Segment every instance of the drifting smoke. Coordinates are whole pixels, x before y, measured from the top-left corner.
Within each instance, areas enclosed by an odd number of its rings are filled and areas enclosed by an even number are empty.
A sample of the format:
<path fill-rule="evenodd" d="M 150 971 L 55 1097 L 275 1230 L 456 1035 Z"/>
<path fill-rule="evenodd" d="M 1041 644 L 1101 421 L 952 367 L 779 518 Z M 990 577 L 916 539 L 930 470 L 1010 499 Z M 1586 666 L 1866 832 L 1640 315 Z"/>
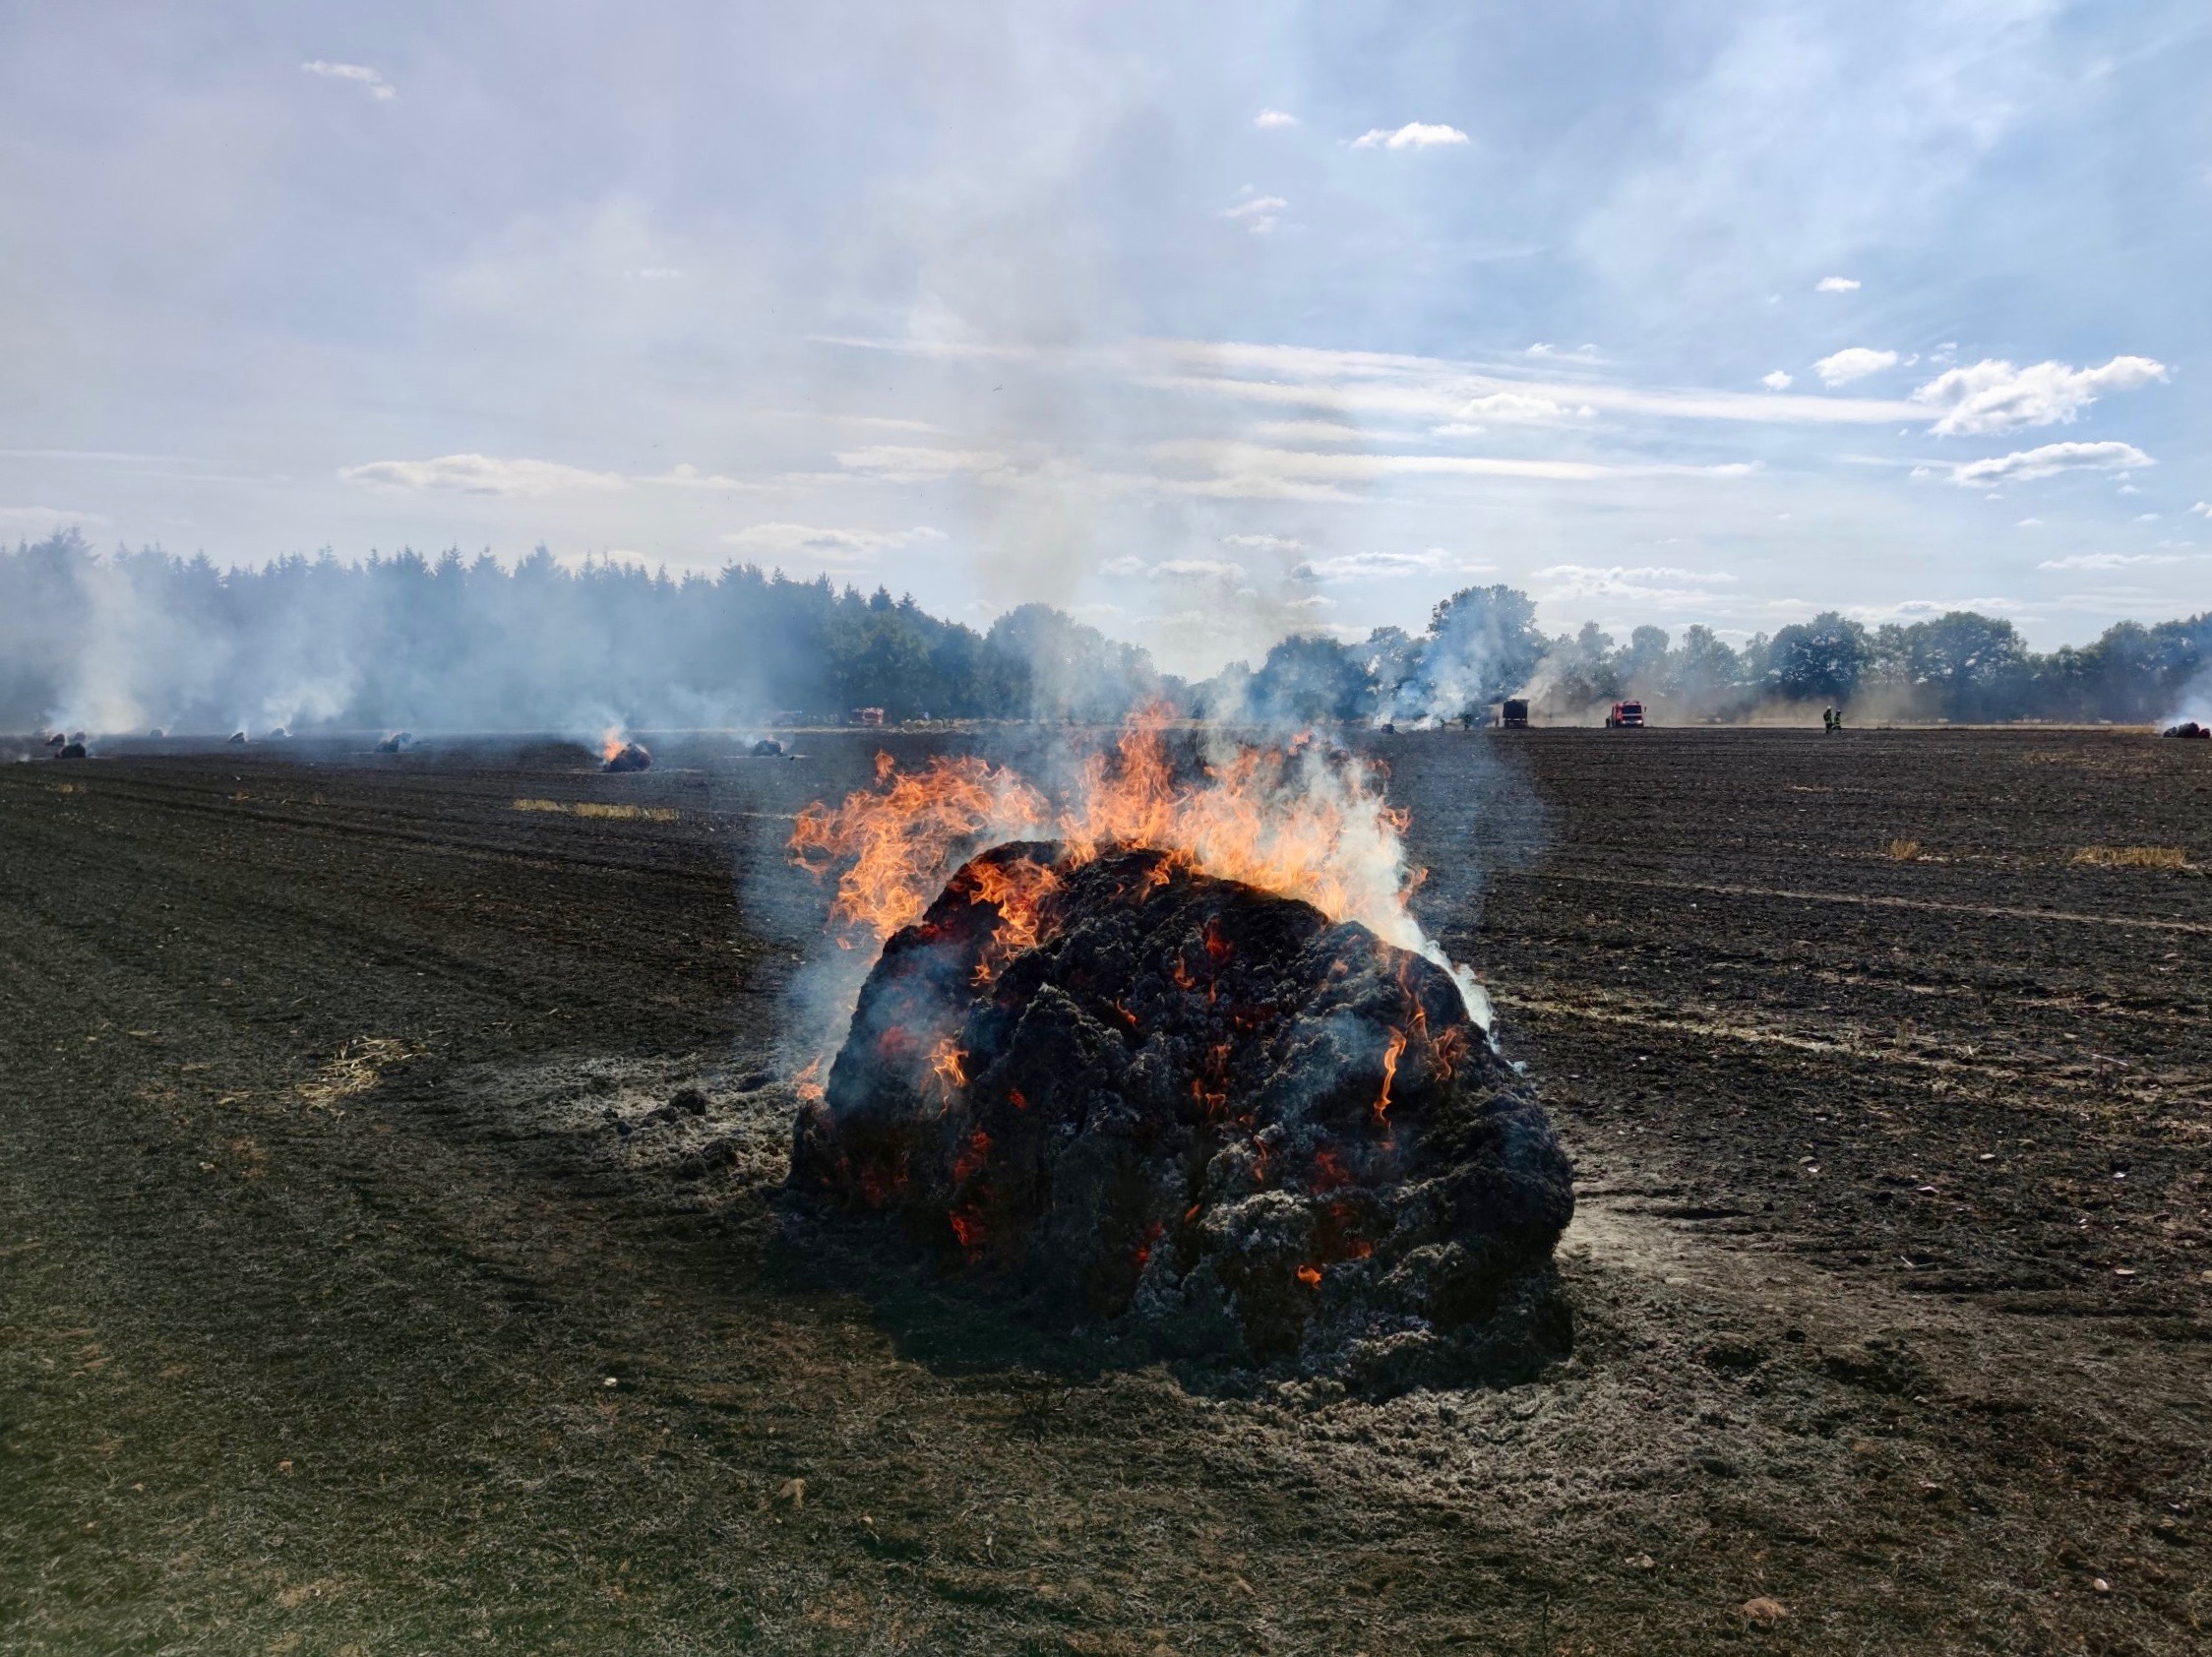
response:
<path fill-rule="evenodd" d="M 1593 722 L 1612 699 L 1640 696 L 1655 723 L 1802 717 L 1805 706 L 1847 706 L 1863 718 L 2151 720 L 2201 707 L 2212 663 L 2212 614 L 2153 627 L 2123 622 L 2086 647 L 2032 652 L 2007 622 L 1966 611 L 1874 629 L 1833 613 L 1733 645 L 1695 625 L 1680 638 L 1641 626 L 1621 645 L 1596 625 L 1546 639 L 1529 596 L 1505 585 L 1465 588 L 1437 604 L 1422 635 L 1382 627 L 1358 644 L 1308 633 L 1282 638 L 1255 670 L 1239 662 L 1195 686 L 1157 671 L 1147 654 L 1039 603 L 1017 606 L 982 633 L 930 616 L 912 601 L 735 566 L 679 580 L 605 561 L 568 571 L 541 548 L 510 572 L 490 557 L 289 558 L 253 572 L 147 552 L 96 557 L 73 531 L 0 555 L 0 729 L 63 725 L 115 735 L 159 726 L 182 734 L 357 729 L 555 731 L 588 742 L 602 730 L 760 724 L 779 711 L 830 720 L 856 706 L 883 707 L 888 717 L 1111 720 L 1156 700 L 1211 720 L 1284 727 L 1325 722 L 1419 725 L 1485 718 L 1504 697 L 1529 697 L 1540 722 Z"/>
<path fill-rule="evenodd" d="M 1181 692 L 1145 655 L 1039 604 L 1013 610 L 985 634 L 929 616 L 912 602 L 737 566 L 678 580 L 604 561 L 567 571 L 541 548 L 510 572 L 490 557 L 401 555 L 347 565 L 326 555 L 234 572 L 151 552 L 95 556 L 73 531 L 0 555 L 0 729 L 66 723 L 112 735 L 162 728 L 209 735 L 329 728 L 561 732 L 591 743 L 602 730 L 745 725 L 783 710 L 830 720 L 852 706 L 882 706 L 889 716 L 1115 718 L 1142 701 Z"/>

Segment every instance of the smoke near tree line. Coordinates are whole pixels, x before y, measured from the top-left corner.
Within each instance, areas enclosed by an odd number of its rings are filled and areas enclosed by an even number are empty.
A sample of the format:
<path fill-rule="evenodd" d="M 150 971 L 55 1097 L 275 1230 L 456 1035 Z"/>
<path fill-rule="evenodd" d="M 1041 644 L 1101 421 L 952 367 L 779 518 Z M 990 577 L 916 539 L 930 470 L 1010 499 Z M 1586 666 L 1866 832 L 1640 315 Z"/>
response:
<path fill-rule="evenodd" d="M 1041 603 L 1014 608 L 981 631 L 930 615 L 912 600 L 741 565 L 674 578 L 612 562 L 567 570 L 541 547 L 510 571 L 490 556 L 287 557 L 256 571 L 149 551 L 95 554 L 75 530 L 0 552 L 0 726 L 217 732 L 277 727 L 563 730 L 741 724 L 880 706 L 891 718 L 1113 717 L 1152 701 L 1224 720 L 1423 722 L 1477 716 L 1505 696 L 1529 696 L 1540 717 L 1574 719 L 1618 697 L 1641 696 L 1658 718 L 1742 720 L 1808 703 L 1847 705 L 1864 717 L 2150 721 L 2212 707 L 2212 613 L 2151 626 L 2121 622 L 2085 646 L 2032 651 L 2008 621 L 1968 611 L 1872 628 L 1833 612 L 1732 645 L 1702 625 L 1674 636 L 1646 625 L 1620 643 L 1594 624 L 1547 638 L 1529 596 L 1504 584 L 1466 588 L 1440 601 L 1419 635 L 1386 626 L 1354 643 L 1312 632 L 1282 639 L 1256 667 L 1239 662 L 1198 683 L 1159 672 L 1147 654 Z"/>

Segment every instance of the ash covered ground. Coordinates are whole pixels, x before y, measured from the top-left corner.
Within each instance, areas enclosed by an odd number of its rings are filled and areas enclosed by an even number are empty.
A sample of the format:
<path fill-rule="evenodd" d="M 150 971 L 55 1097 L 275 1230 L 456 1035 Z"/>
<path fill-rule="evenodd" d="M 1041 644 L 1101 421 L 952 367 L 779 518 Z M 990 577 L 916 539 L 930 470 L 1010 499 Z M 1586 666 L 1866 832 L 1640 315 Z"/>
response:
<path fill-rule="evenodd" d="M 1225 1396 L 1152 1367 L 1116 1368 L 904 1266 L 795 1255 L 777 1216 L 792 1125 L 786 988 L 823 934 L 827 893 L 779 862 L 792 812 L 864 782 L 877 745 L 915 758 L 916 739 L 807 737 L 791 763 L 655 737 L 652 772 L 604 777 L 588 754 L 157 748 L 0 770 L 0 1643 L 10 1649 L 865 1651 L 2199 1651 L 2207 1636 L 2212 1076 L 2212 776 L 2195 746 L 2111 733 L 1540 732 L 1383 738 L 1444 945 L 1482 972 L 1578 1174 L 1559 1265 L 1576 1325 L 1572 1357 L 1527 1383 L 1365 1401 L 1306 1382 Z"/>

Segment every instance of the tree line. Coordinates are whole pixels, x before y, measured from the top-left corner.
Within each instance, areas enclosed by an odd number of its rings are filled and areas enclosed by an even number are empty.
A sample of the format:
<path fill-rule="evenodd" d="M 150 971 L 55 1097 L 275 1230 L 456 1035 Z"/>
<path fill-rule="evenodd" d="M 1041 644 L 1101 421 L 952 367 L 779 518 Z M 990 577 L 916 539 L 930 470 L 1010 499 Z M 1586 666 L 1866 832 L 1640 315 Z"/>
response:
<path fill-rule="evenodd" d="M 511 569 L 486 555 L 295 556 L 237 570 L 152 550 L 96 555 L 77 532 L 0 550 L 0 728 L 68 724 L 93 730 L 368 727 L 568 729 L 743 724 L 880 706 L 890 718 L 1109 718 L 1146 701 L 1225 719 L 1404 721 L 1480 718 L 1505 696 L 1524 695 L 1551 718 L 1583 718 L 1613 700 L 1640 696 L 1660 719 L 1737 719 L 1772 704 L 1833 704 L 1877 716 L 1963 720 L 2165 718 L 2212 669 L 2212 614 L 2151 626 L 2118 623 L 2089 645 L 2034 652 L 2007 621 L 1967 611 L 1872 629 L 1833 612 L 1732 646 L 1707 627 L 1638 627 L 1622 643 L 1595 626 L 1548 638 L 1527 595 L 1504 584 L 1466 588 L 1438 602 L 1421 634 L 1381 627 L 1359 642 L 1304 633 L 1198 684 L 1160 672 L 1146 654 L 1042 604 L 1020 606 L 981 631 L 930 615 L 912 599 L 739 564 L 673 577 L 611 561 L 567 568 L 541 547 Z"/>

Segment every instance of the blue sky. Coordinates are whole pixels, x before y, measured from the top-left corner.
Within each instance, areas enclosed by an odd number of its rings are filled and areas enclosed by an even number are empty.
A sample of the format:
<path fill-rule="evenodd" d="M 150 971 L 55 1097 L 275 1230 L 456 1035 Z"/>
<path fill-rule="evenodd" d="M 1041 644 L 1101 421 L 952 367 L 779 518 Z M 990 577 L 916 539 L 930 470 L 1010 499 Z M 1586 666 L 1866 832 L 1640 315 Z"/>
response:
<path fill-rule="evenodd" d="M 289 551 L 478 547 L 710 568 L 735 557 L 904 591 L 971 622 L 1042 597 L 1199 672 L 1296 628 L 1418 627 L 1437 596 L 1474 580 L 1526 586 L 1550 626 L 1708 623 L 1744 634 L 1839 606 L 1876 622 L 1965 603 L 2010 616 L 2041 644 L 2205 607 L 2212 590 L 2212 13 L 2195 4 L 1944 3 L 1188 6 L 145 4 L 0 12 L 0 535 L 79 522 L 92 537 L 253 562 Z"/>

